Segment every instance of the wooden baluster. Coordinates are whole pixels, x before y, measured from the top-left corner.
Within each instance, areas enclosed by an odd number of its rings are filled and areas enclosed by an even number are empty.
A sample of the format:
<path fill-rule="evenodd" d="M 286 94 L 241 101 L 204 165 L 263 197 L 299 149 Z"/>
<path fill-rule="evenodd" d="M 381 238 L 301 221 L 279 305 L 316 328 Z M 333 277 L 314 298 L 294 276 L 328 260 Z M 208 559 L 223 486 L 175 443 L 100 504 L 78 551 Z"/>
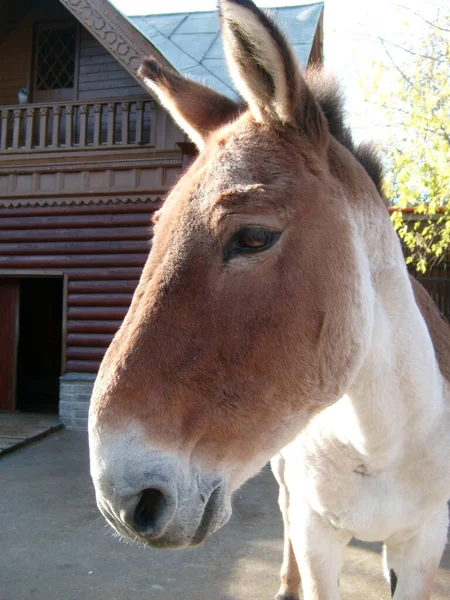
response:
<path fill-rule="evenodd" d="M 69 105 L 65 107 L 65 148 L 72 148 L 72 127 L 73 109 L 73 105 Z"/>
<path fill-rule="evenodd" d="M 25 145 L 26 149 L 32 149 L 33 145 L 33 127 L 34 123 L 35 109 L 31 107 L 26 109 L 26 134 Z"/>
<path fill-rule="evenodd" d="M 150 102 L 151 111 L 150 109 L 150 126 L 149 141 L 152 146 L 156 146 L 156 134 L 157 112 L 157 104 L 153 99 Z"/>
<path fill-rule="evenodd" d="M 101 132 L 102 110 L 102 104 L 94 104 L 94 125 L 93 144 L 95 148 L 101 145 Z"/>
<path fill-rule="evenodd" d="M 122 144 L 129 144 L 129 124 L 130 106 L 130 102 L 122 102 L 121 105 L 122 113 L 121 117 L 122 117 L 122 125 L 121 129 L 122 139 Z"/>
<path fill-rule="evenodd" d="M 44 149 L 47 145 L 47 135 L 48 113 L 48 107 L 41 107 L 39 110 L 40 119 L 39 126 L 39 148 Z"/>
<path fill-rule="evenodd" d="M 21 121 L 22 109 L 14 109 L 13 114 L 14 117 L 13 134 L 12 148 L 15 149 L 19 149 L 20 137 L 20 127 Z"/>
<path fill-rule="evenodd" d="M 116 114 L 116 103 L 108 103 L 108 110 L 107 133 L 107 145 L 110 146 L 114 145 L 115 120 Z"/>
<path fill-rule="evenodd" d="M 7 143 L 8 123 L 9 119 L 8 118 L 10 110 L 5 109 L 1 109 L 1 128 L 0 147 L 0 151 L 6 151 L 7 147 Z"/>
<path fill-rule="evenodd" d="M 88 105 L 80 105 L 80 132 L 79 143 L 80 147 L 87 145 L 87 125 L 88 109 Z"/>
<path fill-rule="evenodd" d="M 53 107 L 53 114 L 52 137 L 52 148 L 59 148 L 59 134 L 60 126 L 61 106 L 57 105 Z"/>
<path fill-rule="evenodd" d="M 137 101 L 136 104 L 136 144 L 143 144 L 143 129 L 144 101 Z"/>

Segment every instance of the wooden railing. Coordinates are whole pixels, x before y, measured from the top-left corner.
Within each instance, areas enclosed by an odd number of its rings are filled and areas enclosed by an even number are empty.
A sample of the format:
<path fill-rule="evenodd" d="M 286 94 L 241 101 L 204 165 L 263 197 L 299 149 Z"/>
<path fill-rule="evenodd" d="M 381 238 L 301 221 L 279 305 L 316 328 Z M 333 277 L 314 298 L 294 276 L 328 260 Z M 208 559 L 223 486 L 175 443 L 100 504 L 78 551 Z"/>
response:
<path fill-rule="evenodd" d="M 53 150 L 73 150 L 131 146 L 154 145 L 152 122 L 154 123 L 155 105 L 151 99 L 145 100 L 140 99 L 124 101 L 122 99 L 80 103 L 82 102 L 33 104 L 9 106 L 0 106 L 0 153 L 31 152 Z"/>

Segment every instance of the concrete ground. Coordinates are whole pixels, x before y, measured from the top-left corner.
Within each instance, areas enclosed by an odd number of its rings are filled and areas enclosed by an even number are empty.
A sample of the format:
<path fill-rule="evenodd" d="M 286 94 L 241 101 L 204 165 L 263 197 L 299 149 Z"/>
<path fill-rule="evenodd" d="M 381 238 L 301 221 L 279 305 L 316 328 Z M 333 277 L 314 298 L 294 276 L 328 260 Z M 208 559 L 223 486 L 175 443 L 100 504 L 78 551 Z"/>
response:
<path fill-rule="evenodd" d="M 0 459 L 0 600 L 134 600 L 179 598 L 185 600 L 271 600 L 278 587 L 278 574 L 282 551 L 282 527 L 276 501 L 277 489 L 271 473 L 266 469 L 236 494 L 233 518 L 227 526 L 210 538 L 202 548 L 180 552 L 151 550 L 135 545 L 128 545 L 114 537 L 97 510 L 88 470 L 87 437 L 83 434 L 72 432 L 60 432 Z M 347 549 L 345 567 L 341 580 L 341 595 L 343 600 L 389 600 L 389 591 L 381 573 L 380 546 L 356 543 Z M 450 554 L 447 550 L 433 596 L 433 600 L 444 600 L 450 598 Z"/>

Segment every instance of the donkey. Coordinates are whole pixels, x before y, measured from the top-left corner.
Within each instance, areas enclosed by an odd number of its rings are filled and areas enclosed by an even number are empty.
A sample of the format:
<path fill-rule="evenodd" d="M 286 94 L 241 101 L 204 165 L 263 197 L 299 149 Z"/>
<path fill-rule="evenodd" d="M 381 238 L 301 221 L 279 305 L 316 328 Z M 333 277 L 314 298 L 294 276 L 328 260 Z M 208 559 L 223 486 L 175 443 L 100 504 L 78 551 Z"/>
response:
<path fill-rule="evenodd" d="M 316 71 L 302 75 L 292 50 L 275 23 L 249 0 L 220 0 L 220 15 L 227 62 L 243 102 L 238 104 L 145 58 L 139 75 L 199 148 L 199 156 L 170 192 L 155 222 L 152 247 L 127 315 L 104 358 L 94 387 L 89 420 L 91 468 L 99 509 L 118 533 L 156 548 L 180 548 L 198 545 L 230 519 L 232 493 L 270 459 L 279 484 L 285 543 L 278 600 L 298 600 L 300 584 L 306 600 L 337 600 L 343 551 L 351 538 L 385 541 L 385 568 L 395 600 L 427 600 L 446 544 L 450 490 L 450 329 L 423 288 L 408 277 L 400 246 L 377 186 L 378 166 L 370 152 L 355 149 L 344 126 L 340 100 L 334 85 Z"/>

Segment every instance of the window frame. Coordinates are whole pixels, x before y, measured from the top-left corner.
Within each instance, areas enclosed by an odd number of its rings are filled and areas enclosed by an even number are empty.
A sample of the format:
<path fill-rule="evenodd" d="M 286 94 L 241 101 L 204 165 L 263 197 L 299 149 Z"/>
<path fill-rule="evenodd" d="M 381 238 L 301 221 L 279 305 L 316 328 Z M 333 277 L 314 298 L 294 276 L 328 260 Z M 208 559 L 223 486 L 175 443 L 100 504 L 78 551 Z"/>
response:
<path fill-rule="evenodd" d="M 32 51 L 31 97 L 30 100 L 34 103 L 70 102 L 78 99 L 79 60 L 80 56 L 80 28 L 79 23 L 74 20 L 65 20 L 63 21 L 47 21 L 39 22 L 34 24 Z M 74 73 L 74 84 L 72 88 L 59 88 L 44 90 L 37 90 L 38 56 L 37 46 L 40 31 L 70 29 L 74 28 L 76 37 L 75 42 Z"/>

